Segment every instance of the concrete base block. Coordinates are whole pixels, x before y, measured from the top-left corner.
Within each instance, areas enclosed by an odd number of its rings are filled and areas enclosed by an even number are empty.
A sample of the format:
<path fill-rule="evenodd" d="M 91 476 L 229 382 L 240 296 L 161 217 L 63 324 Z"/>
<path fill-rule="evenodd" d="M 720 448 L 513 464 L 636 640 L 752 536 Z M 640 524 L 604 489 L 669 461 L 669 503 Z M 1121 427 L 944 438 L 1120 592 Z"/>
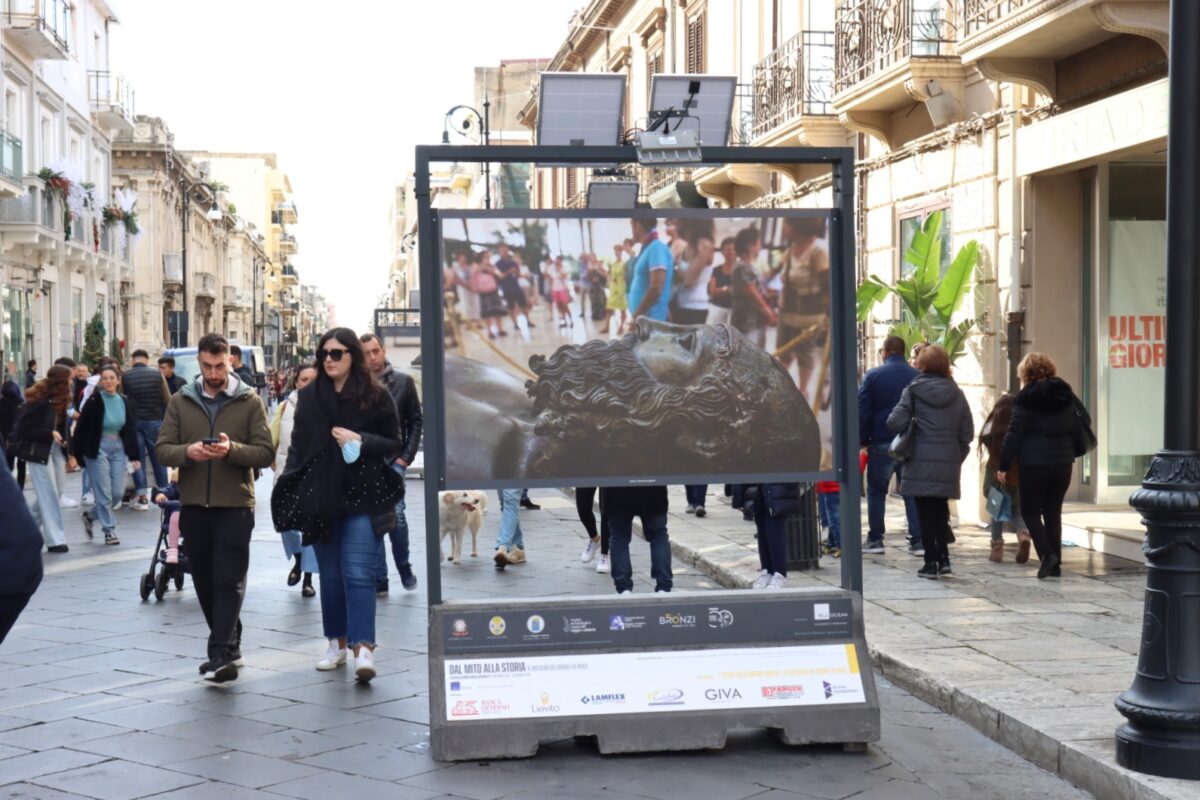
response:
<path fill-rule="evenodd" d="M 860 596 L 831 589 L 770 592 L 709 592 L 669 595 L 443 603 L 431 610 L 430 645 L 431 751 L 439 762 L 534 756 L 540 742 L 573 737 L 594 737 L 602 754 L 721 749 L 731 729 L 764 728 L 786 744 L 844 744 L 849 752 L 861 752 L 880 737 L 880 711 L 863 630 Z"/>

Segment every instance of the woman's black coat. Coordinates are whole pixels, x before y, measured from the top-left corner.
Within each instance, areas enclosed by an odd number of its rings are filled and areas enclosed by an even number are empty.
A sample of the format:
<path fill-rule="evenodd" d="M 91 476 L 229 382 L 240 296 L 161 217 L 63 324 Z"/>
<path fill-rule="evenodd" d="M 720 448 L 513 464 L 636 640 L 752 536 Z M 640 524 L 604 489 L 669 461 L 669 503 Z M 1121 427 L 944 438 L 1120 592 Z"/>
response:
<path fill-rule="evenodd" d="M 81 464 L 98 457 L 102 435 L 105 407 L 102 396 L 102 391 L 98 387 L 91 395 L 81 410 L 71 441 L 71 452 Z M 136 422 L 133 405 L 129 398 L 119 394 L 125 406 L 125 422 L 119 433 L 126 457 L 131 461 L 138 461 L 140 457 L 137 437 Z"/>

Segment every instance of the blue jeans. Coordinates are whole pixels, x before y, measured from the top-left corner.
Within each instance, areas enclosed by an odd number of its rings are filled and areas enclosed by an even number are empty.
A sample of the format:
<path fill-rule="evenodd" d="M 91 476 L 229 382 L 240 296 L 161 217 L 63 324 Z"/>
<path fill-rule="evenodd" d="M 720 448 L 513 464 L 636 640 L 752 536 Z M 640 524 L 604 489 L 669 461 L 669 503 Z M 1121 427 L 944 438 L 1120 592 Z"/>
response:
<path fill-rule="evenodd" d="M 332 535 L 314 544 L 320 571 L 320 595 L 324 634 L 327 639 L 346 639 L 348 646 L 375 645 L 376 596 L 375 591 L 375 562 L 379 544 L 368 515 L 358 514 L 338 518 Z"/>
<path fill-rule="evenodd" d="M 40 523 L 44 540 L 47 546 L 57 546 L 65 543 L 65 538 L 58 491 L 54 476 L 53 463 L 41 464 L 34 462 L 28 462 L 28 473 L 31 479 L 36 499 L 36 515 Z"/>
<path fill-rule="evenodd" d="M 86 468 L 90 473 L 95 504 L 85 512 L 90 519 L 99 521 L 105 533 L 111 533 L 116 528 L 116 519 L 112 507 L 116 499 L 120 499 L 124 492 L 126 468 L 126 457 L 122 441 L 117 435 L 106 435 L 101 438 L 99 451 L 97 457 L 87 461 Z"/>
<path fill-rule="evenodd" d="M 397 526 L 387 534 L 391 544 L 393 559 L 399 573 L 403 576 L 407 571 L 411 572 L 409 546 L 409 532 L 406 517 L 406 504 L 403 498 L 397 502 L 395 511 L 397 518 Z M 376 582 L 382 584 L 388 580 L 388 569 L 386 555 L 386 548 L 381 536 L 379 544 L 376 568 Z M 404 479 L 407 470 L 393 463 L 392 468 Z"/>
<path fill-rule="evenodd" d="M 891 458 L 887 453 L 888 444 L 870 444 L 868 451 L 867 478 L 869 541 L 880 542 L 884 541 L 886 503 L 893 473 L 902 479 L 903 469 L 901 463 Z M 905 496 L 904 501 L 908 527 L 908 537 L 911 544 L 921 543 L 920 528 L 913 498 Z"/>
<path fill-rule="evenodd" d="M 841 548 L 840 535 L 841 531 L 840 520 L 840 493 L 818 493 L 818 501 L 821 521 L 829 530 L 828 542 L 830 546 Z"/>
<path fill-rule="evenodd" d="M 673 586 L 672 561 L 666 514 L 639 515 L 642 522 L 644 536 L 650 547 L 651 563 L 651 575 L 655 580 L 655 591 L 670 592 Z M 630 549 L 633 517 L 609 516 L 610 540 L 610 561 L 612 577 L 617 593 L 633 589 Z"/>
<path fill-rule="evenodd" d="M 520 526 L 519 515 L 520 506 L 519 505 L 523 489 L 504 489 L 498 491 L 502 510 L 501 524 L 497 536 L 495 550 L 503 548 L 508 549 L 513 547 L 524 549 L 523 536 Z"/>
<path fill-rule="evenodd" d="M 685 485 L 685 492 L 687 505 L 697 507 L 704 507 L 707 491 L 707 485 Z"/>
<path fill-rule="evenodd" d="M 320 573 L 313 545 L 302 546 L 302 535 L 300 531 L 285 531 L 280 534 L 285 554 L 290 559 L 294 559 L 297 554 L 301 555 L 301 572 L 315 574 Z"/>
<path fill-rule="evenodd" d="M 159 463 L 156 453 L 156 443 L 161 427 L 161 420 L 136 420 L 135 424 L 141 465 L 133 474 L 136 490 L 135 494 L 148 496 L 149 490 L 146 480 L 146 463 L 152 465 L 155 481 L 155 487 L 163 487 L 167 485 L 167 470 Z"/>

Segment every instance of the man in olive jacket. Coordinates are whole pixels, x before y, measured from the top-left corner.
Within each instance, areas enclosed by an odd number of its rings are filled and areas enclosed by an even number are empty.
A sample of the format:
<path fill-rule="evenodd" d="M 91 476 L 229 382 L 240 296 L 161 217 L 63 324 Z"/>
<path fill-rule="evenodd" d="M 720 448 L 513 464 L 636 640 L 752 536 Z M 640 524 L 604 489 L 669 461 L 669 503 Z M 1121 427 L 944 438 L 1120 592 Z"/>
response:
<path fill-rule="evenodd" d="M 199 669 L 205 679 L 219 683 L 236 679 L 241 660 L 239 619 L 249 561 L 249 546 L 254 520 L 256 470 L 269 466 L 275 455 L 264 407 L 252 387 L 239 380 L 230 367 L 229 344 L 223 336 L 214 333 L 202 337 L 197 348 L 201 375 L 171 398 L 155 449 L 162 464 L 179 468 L 180 529 L 186 540 L 195 591 L 210 629 L 207 660 Z"/>

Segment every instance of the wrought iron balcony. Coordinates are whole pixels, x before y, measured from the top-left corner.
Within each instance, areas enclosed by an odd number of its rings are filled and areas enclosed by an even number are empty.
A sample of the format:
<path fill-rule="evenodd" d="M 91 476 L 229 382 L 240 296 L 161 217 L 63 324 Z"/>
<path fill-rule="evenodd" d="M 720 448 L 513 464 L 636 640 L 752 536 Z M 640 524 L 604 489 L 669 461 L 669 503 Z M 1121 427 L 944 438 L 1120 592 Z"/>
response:
<path fill-rule="evenodd" d="M 70 21 L 69 15 L 70 3 L 66 0 L 4 0 L 3 16 L 2 20 L 6 35 L 16 42 L 35 59 L 62 60 L 68 58 Z"/>
<path fill-rule="evenodd" d="M 802 115 L 828 115 L 832 113 L 832 99 L 834 79 L 834 33 L 829 31 L 803 31 L 772 52 L 754 67 L 752 136 L 757 137 Z"/>
<path fill-rule="evenodd" d="M 835 12 L 835 62 L 834 93 L 839 94 L 908 58 L 952 56 L 955 51 L 958 0 L 840 0 Z"/>
<path fill-rule="evenodd" d="M 134 91 L 127 80 L 110 72 L 90 70 L 88 74 L 91 110 L 100 125 L 110 130 L 132 131 L 134 127 Z"/>
<path fill-rule="evenodd" d="M 295 203 L 291 201 L 274 202 L 272 213 L 272 222 L 275 224 L 298 224 L 298 215 Z"/>
<path fill-rule="evenodd" d="M 295 255 L 298 251 L 298 245 L 295 237 L 292 234 L 282 233 L 279 238 L 279 252 L 286 255 Z"/>

